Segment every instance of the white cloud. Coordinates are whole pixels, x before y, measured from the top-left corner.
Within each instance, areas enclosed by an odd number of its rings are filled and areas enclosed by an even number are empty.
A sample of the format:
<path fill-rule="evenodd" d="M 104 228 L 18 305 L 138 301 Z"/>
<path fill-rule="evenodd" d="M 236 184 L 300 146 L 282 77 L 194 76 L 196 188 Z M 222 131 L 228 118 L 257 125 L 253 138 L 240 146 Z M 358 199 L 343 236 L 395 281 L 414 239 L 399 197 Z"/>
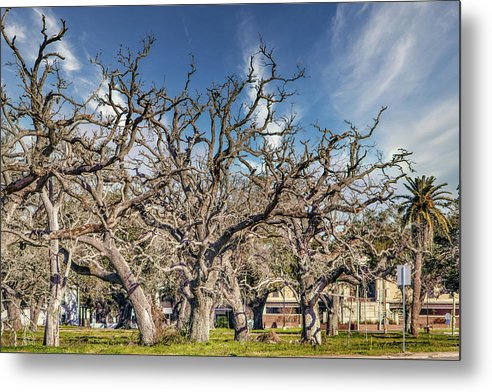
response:
<path fill-rule="evenodd" d="M 44 14 L 46 26 L 46 32 L 49 36 L 58 33 L 60 30 L 61 26 L 60 22 L 56 19 L 54 15 L 50 10 L 46 9 L 37 8 L 33 8 L 34 15 L 35 19 L 37 25 L 41 26 L 42 24 L 41 20 Z"/>
<path fill-rule="evenodd" d="M 42 16 L 45 15 L 46 35 L 51 36 L 57 34 L 61 28 L 61 21 L 57 19 L 53 12 L 49 9 L 33 8 L 33 25 L 37 27 L 30 30 L 31 39 L 37 46 L 40 39 L 39 31 L 42 29 Z M 62 69 L 69 74 L 82 69 L 81 64 L 74 51 L 67 35 L 65 35 L 62 40 L 55 43 L 54 46 L 55 51 L 65 58 L 61 63 Z"/>
<path fill-rule="evenodd" d="M 330 103 L 330 109 L 335 111 L 334 116 L 349 119 L 359 125 L 367 123 L 382 106 L 388 105 L 389 109 L 383 116 L 378 135 L 378 146 L 389 156 L 399 148 L 404 148 L 415 153 L 412 157 L 417 174 L 437 175 L 439 181 L 445 181 L 457 186 L 459 161 L 458 40 L 458 5 L 453 2 L 418 2 L 414 3 L 375 3 L 362 6 L 355 4 L 340 4 L 330 26 L 331 42 L 331 60 L 322 71 L 324 83 L 324 99 Z"/>
<path fill-rule="evenodd" d="M 25 27 L 13 21 L 12 21 L 8 23 L 7 22 L 6 28 L 5 28 L 7 36 L 11 39 L 15 36 L 16 38 L 16 42 L 23 42 L 25 41 L 27 36 L 26 37 Z"/>
<path fill-rule="evenodd" d="M 9 14 L 6 21 L 6 28 L 8 36 L 12 38 L 15 34 L 17 44 L 26 61 L 34 62 L 37 56 L 39 47 L 42 41 L 41 28 L 42 30 L 42 15 L 45 15 L 46 35 L 51 36 L 58 33 L 61 28 L 61 23 L 50 9 L 32 8 L 30 19 L 26 18 L 21 18 L 14 11 Z M 69 37 L 65 35 L 62 40 L 54 43 L 50 51 L 57 52 L 66 59 L 60 62 L 63 71 L 69 74 L 83 69 L 81 63 L 76 55 Z"/>
<path fill-rule="evenodd" d="M 99 103 L 96 99 L 92 99 L 88 105 L 90 109 L 99 113 L 104 117 L 115 117 L 116 113 L 112 106 L 107 104 Z M 109 93 L 107 80 L 103 80 L 99 88 L 96 90 L 95 95 L 100 99 L 107 101 L 109 100 L 108 93 Z M 125 109 L 126 105 L 123 95 L 116 91 L 112 91 L 112 99 L 115 104 Z M 124 116 L 120 121 L 120 125 L 123 125 L 124 121 Z"/>
<path fill-rule="evenodd" d="M 458 144 L 459 132 L 459 103 L 457 99 L 452 99 L 429 107 L 421 112 L 419 118 L 413 118 L 390 115 L 381 128 L 383 136 L 379 145 L 387 152 L 388 157 L 402 147 L 414 153 L 410 159 L 416 163 L 415 168 L 419 174 L 434 175 L 442 182 L 447 182 L 454 188 L 457 184 L 459 148 Z"/>
<path fill-rule="evenodd" d="M 266 68 L 262 64 L 263 59 L 261 54 L 258 53 L 260 33 L 261 30 L 258 26 L 252 14 L 243 10 L 240 12 L 238 24 L 237 35 L 238 41 L 243 50 L 243 64 L 240 71 L 243 75 L 247 75 L 252 64 L 254 69 L 256 82 L 247 91 L 247 99 L 243 104 L 247 106 L 251 105 L 256 97 L 256 89 L 260 80 L 266 78 L 265 72 Z M 255 113 L 257 125 L 262 126 L 267 118 L 268 114 L 268 108 L 266 100 L 261 100 L 258 105 Z M 282 145 L 283 139 L 281 135 L 265 135 L 265 142 L 273 149 L 280 147 Z M 280 120 L 281 115 L 277 118 L 273 118 L 267 126 L 266 133 L 279 133 L 282 129 Z M 251 65 L 251 55 L 257 53 L 254 57 Z M 272 105 L 271 111 L 279 109 Z M 268 42 L 268 45 L 275 46 L 273 42 Z"/>
<path fill-rule="evenodd" d="M 252 160 L 253 159 L 245 159 L 245 160 L 249 165 L 255 169 L 257 173 L 263 173 L 265 168 L 264 169 L 264 165 L 261 162 Z"/>
<path fill-rule="evenodd" d="M 57 47 L 57 51 L 64 57 L 64 61 L 62 62 L 62 66 L 65 71 L 69 73 L 80 70 L 81 66 L 80 62 L 74 54 L 69 43 L 64 41 L 58 43 Z"/>
<path fill-rule="evenodd" d="M 257 52 L 259 49 L 250 47 L 244 51 L 244 74 L 248 74 L 251 66 L 253 65 L 255 82 L 247 91 L 248 101 L 243 103 L 248 106 L 252 104 L 256 97 L 256 92 L 260 81 L 266 78 L 265 71 L 266 70 L 262 63 L 263 59 L 261 54 L 257 53 L 251 63 L 251 55 Z M 267 103 L 263 98 L 258 104 L 254 115 L 258 126 L 263 126 L 269 114 Z M 281 146 L 283 139 L 281 135 L 277 135 L 266 135 L 265 140 L 270 148 L 275 149 Z M 274 118 L 269 120 L 265 133 L 280 133 L 282 129 L 281 125 L 277 118 Z M 274 111 L 274 106 L 273 103 L 270 109 L 271 115 Z"/>

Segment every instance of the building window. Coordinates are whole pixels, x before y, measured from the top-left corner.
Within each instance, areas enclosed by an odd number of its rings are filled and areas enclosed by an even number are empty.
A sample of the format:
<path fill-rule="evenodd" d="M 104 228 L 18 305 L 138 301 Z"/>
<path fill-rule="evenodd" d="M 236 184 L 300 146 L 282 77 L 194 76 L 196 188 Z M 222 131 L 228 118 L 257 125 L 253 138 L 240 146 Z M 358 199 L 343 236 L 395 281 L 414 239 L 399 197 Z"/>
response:
<path fill-rule="evenodd" d="M 269 314 L 300 314 L 300 308 L 298 307 L 288 307 L 284 308 L 280 307 L 266 307 L 266 313 Z"/>

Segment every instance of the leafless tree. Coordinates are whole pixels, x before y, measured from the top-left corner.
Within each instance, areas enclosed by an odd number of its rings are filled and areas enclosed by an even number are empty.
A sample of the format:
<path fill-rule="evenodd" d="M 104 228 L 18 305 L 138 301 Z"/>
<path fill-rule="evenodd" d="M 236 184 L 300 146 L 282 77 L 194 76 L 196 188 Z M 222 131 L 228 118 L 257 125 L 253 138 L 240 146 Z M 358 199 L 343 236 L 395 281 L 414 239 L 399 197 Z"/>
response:
<path fill-rule="evenodd" d="M 356 220 L 371 207 L 373 214 L 392 198 L 394 185 L 402 177 L 409 153 L 402 150 L 385 160 L 372 141 L 384 107 L 366 132 L 349 123 L 347 132 L 337 133 L 316 126 L 314 142 L 300 142 L 294 115 L 279 115 L 282 106 L 295 92 L 290 86 L 304 75 L 301 68 L 288 77 L 282 76 L 272 50 L 260 42 L 259 51 L 251 56 L 245 75 L 231 75 L 200 93 L 191 89 L 195 68 L 193 60 L 180 92 L 171 96 L 165 87 L 144 83 L 140 71 L 141 62 L 148 56 L 154 40 L 151 36 L 144 39 L 140 52 L 121 49 L 116 56 L 117 65 L 107 69 L 97 57 L 92 62 L 101 72 L 101 84 L 80 101 L 72 97 L 60 65 L 64 59 L 55 47 L 68 30 L 62 20 L 59 33 L 49 36 L 44 17 L 38 54 L 31 65 L 6 30 L 8 10 L 1 17 L 2 38 L 10 50 L 21 91 L 12 97 L 2 88 L 2 166 L 1 170 L 2 234 L 8 237 L 7 254 L 16 254 L 15 263 L 28 263 L 16 253 L 18 245 L 36 247 L 28 251 L 47 254 L 50 288 L 44 344 L 58 346 L 60 305 L 71 272 L 96 278 L 123 289 L 135 312 L 143 344 L 158 342 L 158 326 L 153 313 L 162 295 L 173 297 L 176 328 L 189 331 L 191 342 L 208 342 L 215 304 L 224 300 L 233 308 L 237 341 L 247 339 L 247 308 L 253 308 L 255 328 L 262 327 L 261 316 L 269 292 L 287 284 L 299 293 L 303 320 L 302 341 L 321 344 L 317 304 L 326 286 L 340 278 L 360 280 L 363 274 L 381 272 L 389 263 L 393 247 L 376 245 L 382 234 L 365 230 Z M 363 262 L 368 256 L 378 260 L 370 270 Z M 5 293 L 12 293 L 11 280 L 5 280 Z"/>
<path fill-rule="evenodd" d="M 1 275 L 2 301 L 7 311 L 7 315 L 14 330 L 19 330 L 24 328 L 21 318 L 22 306 L 29 306 L 29 324 L 24 325 L 32 331 L 36 331 L 39 317 L 41 309 L 46 303 L 48 283 L 45 278 L 48 276 L 47 249 L 40 250 L 31 248 L 20 242 L 11 245 L 6 248 L 2 248 L 2 264 Z"/>
<path fill-rule="evenodd" d="M 282 270 L 289 261 L 281 245 L 276 248 L 274 238 L 265 237 L 263 239 L 259 233 L 254 233 L 247 231 L 236 246 L 221 256 L 220 265 L 220 279 L 218 284 L 226 301 L 232 308 L 235 334 L 235 341 L 245 341 L 248 337 L 248 318 L 252 318 L 249 312 L 253 312 L 253 319 L 256 324 L 253 328 L 263 329 L 262 314 L 269 294 L 285 286 L 288 281 L 287 274 Z"/>
<path fill-rule="evenodd" d="M 101 85 L 81 103 L 69 96 L 69 84 L 63 77 L 60 64 L 65 58 L 56 51 L 55 44 L 62 40 L 67 30 L 65 22 L 61 21 L 60 32 L 50 36 L 47 31 L 46 20 L 42 17 L 41 41 L 37 55 L 31 67 L 26 58 L 16 44 L 16 37 L 9 37 L 6 28 L 8 9 L 2 14 L 1 25 L 2 37 L 12 53 L 13 60 L 10 64 L 16 71 L 21 89 L 17 97 L 8 97 L 5 85 L 2 91 L 2 180 L 1 192 L 3 212 L 7 217 L 31 194 L 40 193 L 48 220 L 47 230 L 50 243 L 50 275 L 51 295 L 45 334 L 45 344 L 57 346 L 59 342 L 58 334 L 59 296 L 62 291 L 59 239 L 71 238 L 100 229 L 92 225 L 80 227 L 75 231 L 60 233 L 58 214 L 64 193 L 61 189 L 67 179 L 76 179 L 88 175 L 94 175 L 101 170 L 123 160 L 134 144 L 140 124 L 146 117 L 145 93 L 141 91 L 138 76 L 139 63 L 149 52 L 153 40 L 150 36 L 144 42 L 142 51 L 133 56 L 122 51 L 118 57 L 120 67 L 108 72 L 97 58 L 94 62 L 102 70 Z"/>
<path fill-rule="evenodd" d="M 275 214 L 295 257 L 297 266 L 296 277 L 299 292 L 302 317 L 302 341 L 314 344 L 321 344 L 321 333 L 318 306 L 320 295 L 329 283 L 333 282 L 343 274 L 358 276 L 361 261 L 352 251 L 352 244 L 344 240 L 343 236 L 351 216 L 361 213 L 371 206 L 380 205 L 392 198 L 396 182 L 405 175 L 403 170 L 407 163 L 408 152 L 401 150 L 386 161 L 374 148 L 371 139 L 378 125 L 382 114 L 386 108 L 382 108 L 367 131 L 361 131 L 350 122 L 348 131 L 337 133 L 317 127 L 322 136 L 320 141 L 314 149 L 306 143 L 301 158 L 296 158 L 294 153 L 291 161 L 302 160 L 309 163 L 299 172 L 298 179 L 283 196 L 281 203 Z"/>
<path fill-rule="evenodd" d="M 187 95 L 175 101 L 159 94 L 160 107 L 152 109 L 154 115 L 150 120 L 153 137 L 147 145 L 147 156 L 155 158 L 153 170 L 159 170 L 158 164 L 167 163 L 175 173 L 152 202 L 142 203 L 140 210 L 142 218 L 149 226 L 168 232 L 172 237 L 179 252 L 179 257 L 171 268 L 182 271 L 187 281 L 186 291 L 191 308 L 190 337 L 192 341 L 209 341 L 210 315 L 219 274 L 219 258 L 234 245 L 238 234 L 266 220 L 274 209 L 284 188 L 283 180 L 272 182 L 272 177 L 251 164 L 251 160 L 260 161 L 274 156 L 271 137 L 286 137 L 296 131 L 292 119 L 280 119 L 274 108 L 294 93 L 285 89 L 303 74 L 302 70 L 287 79 L 279 74 L 272 52 L 262 44 L 259 52 L 251 58 L 247 75 L 243 77 L 235 75 L 227 78 L 225 82 L 211 86 L 204 97 L 198 96 L 193 98 Z M 242 204 L 248 204 L 250 208 L 238 208 L 237 200 L 231 201 L 233 190 L 242 191 Z"/>

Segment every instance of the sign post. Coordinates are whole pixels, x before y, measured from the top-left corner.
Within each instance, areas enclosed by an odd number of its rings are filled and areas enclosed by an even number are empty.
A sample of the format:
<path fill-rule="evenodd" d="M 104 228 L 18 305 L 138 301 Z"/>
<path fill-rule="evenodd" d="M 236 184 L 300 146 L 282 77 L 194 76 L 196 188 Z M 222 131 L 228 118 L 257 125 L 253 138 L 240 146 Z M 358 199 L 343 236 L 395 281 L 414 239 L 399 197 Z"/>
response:
<path fill-rule="evenodd" d="M 402 352 L 405 352 L 405 344 L 406 322 L 406 309 L 405 290 L 405 286 L 410 284 L 411 280 L 410 271 L 410 267 L 407 263 L 403 265 L 397 265 L 397 283 L 402 289 L 402 294 L 403 316 L 403 329 Z"/>

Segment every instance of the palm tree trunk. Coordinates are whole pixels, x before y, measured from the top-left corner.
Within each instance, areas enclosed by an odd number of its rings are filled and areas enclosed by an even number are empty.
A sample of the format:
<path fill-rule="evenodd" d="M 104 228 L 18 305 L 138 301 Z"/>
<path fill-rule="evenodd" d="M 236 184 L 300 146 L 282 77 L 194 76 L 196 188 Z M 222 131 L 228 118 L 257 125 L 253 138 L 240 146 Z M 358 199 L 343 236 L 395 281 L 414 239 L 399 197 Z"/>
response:
<path fill-rule="evenodd" d="M 422 305 L 421 302 L 421 295 L 422 283 L 421 279 L 422 267 L 422 252 L 420 249 L 416 252 L 415 259 L 415 265 L 412 300 L 411 325 L 411 333 L 414 337 L 418 337 L 420 324 L 419 323 L 419 319 Z"/>

